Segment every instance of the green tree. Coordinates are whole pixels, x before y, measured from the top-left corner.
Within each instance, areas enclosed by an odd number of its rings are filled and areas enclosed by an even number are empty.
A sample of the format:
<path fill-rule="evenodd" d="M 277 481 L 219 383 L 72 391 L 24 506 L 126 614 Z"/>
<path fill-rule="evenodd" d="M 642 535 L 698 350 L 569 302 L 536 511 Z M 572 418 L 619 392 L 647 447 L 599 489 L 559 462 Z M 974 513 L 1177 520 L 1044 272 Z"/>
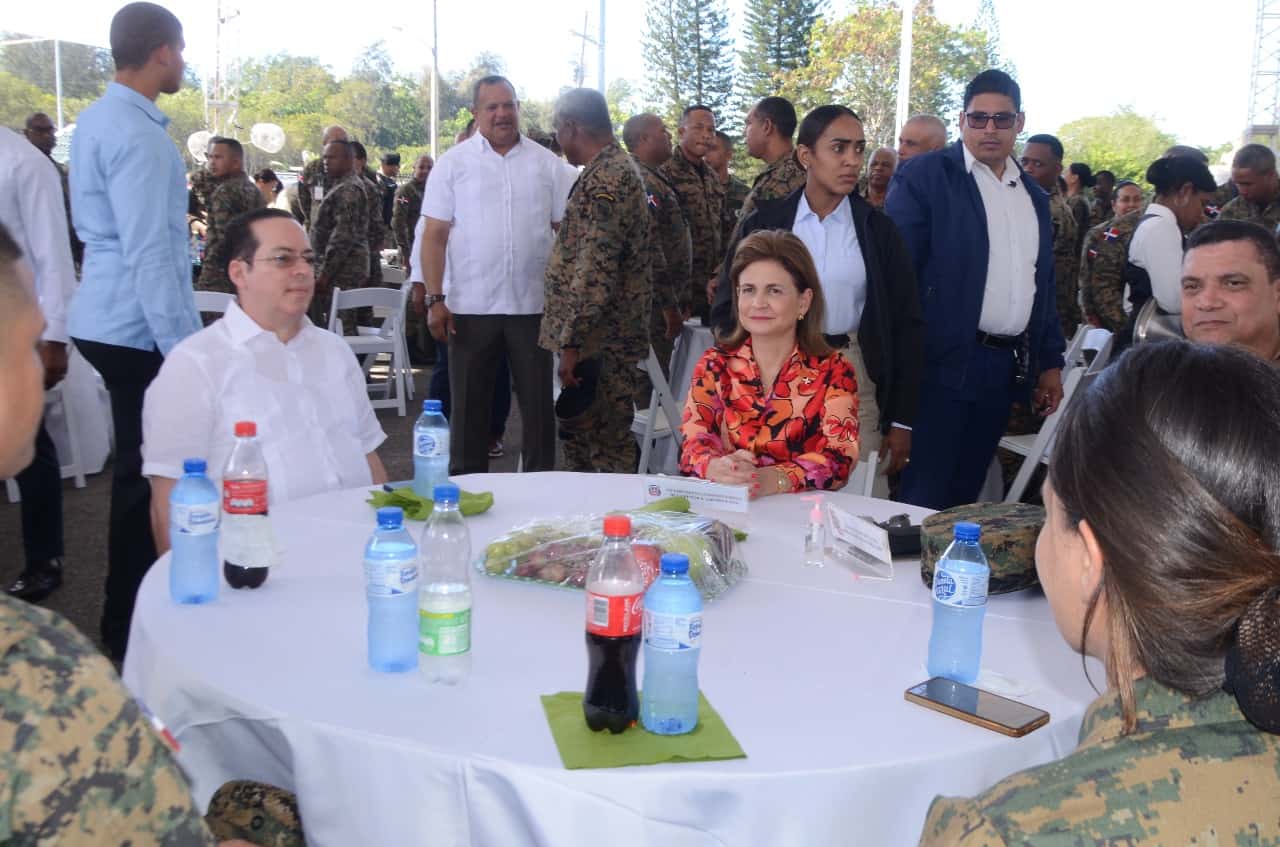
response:
<path fill-rule="evenodd" d="M 849 14 L 837 20 L 820 19 L 811 32 L 809 64 L 780 75 L 780 93 L 792 100 L 800 114 L 825 103 L 844 103 L 862 116 L 869 147 L 894 142 L 901 21 L 900 9 L 889 0 L 857 0 Z M 987 34 L 969 28 L 946 25 L 935 16 L 931 0 L 920 0 L 913 13 L 913 42 L 909 112 L 935 114 L 946 120 L 959 112 L 964 85 L 983 68 L 989 47 Z"/>
<path fill-rule="evenodd" d="M 101 95 L 114 74 L 114 67 L 109 51 L 88 45 L 60 40 L 59 47 L 64 98 L 94 99 Z M 0 71 L 5 71 L 44 91 L 55 92 L 54 45 L 52 39 L 0 47 Z M 0 33 L 0 41 L 25 37 L 15 33 Z"/>
<path fill-rule="evenodd" d="M 719 116 L 729 114 L 733 87 L 733 65 L 732 40 L 728 34 L 728 14 L 725 0 L 649 0 L 643 42 L 651 96 L 669 120 L 674 121 L 685 107 L 694 103 L 706 104 Z"/>
<path fill-rule="evenodd" d="M 1013 63 L 1006 58 L 1001 51 L 1001 37 L 999 23 L 993 0 L 981 0 L 975 20 L 973 29 L 986 36 L 986 43 L 982 58 L 983 67 L 1003 70 L 1016 78 L 1016 69 Z"/>
<path fill-rule="evenodd" d="M 1173 136 L 1160 130 L 1153 118 L 1139 114 L 1131 107 L 1125 106 L 1110 115 L 1081 118 L 1063 125 L 1057 134 L 1065 149 L 1067 161 L 1083 161 L 1094 170 L 1110 169 L 1118 179 L 1132 179 L 1142 185 L 1147 167 L 1177 141 Z"/>
<path fill-rule="evenodd" d="M 241 110 L 278 123 L 286 116 L 322 112 L 327 99 L 338 91 L 339 85 L 333 74 L 314 57 L 296 57 L 284 55 L 276 55 L 260 60 L 249 60 L 244 63 L 239 80 L 239 98 Z"/>
<path fill-rule="evenodd" d="M 743 115 L 758 100 L 775 92 L 779 75 L 807 65 L 809 58 L 809 36 L 821 13 L 822 0 L 747 0 L 744 11 L 744 45 L 740 53 L 740 69 L 738 84 L 740 99 L 739 110 Z"/>
<path fill-rule="evenodd" d="M 40 111 L 51 115 L 55 114 L 56 104 L 54 95 L 7 71 L 0 71 L 0 124 L 19 131 L 23 130 L 27 117 L 34 112 Z"/>

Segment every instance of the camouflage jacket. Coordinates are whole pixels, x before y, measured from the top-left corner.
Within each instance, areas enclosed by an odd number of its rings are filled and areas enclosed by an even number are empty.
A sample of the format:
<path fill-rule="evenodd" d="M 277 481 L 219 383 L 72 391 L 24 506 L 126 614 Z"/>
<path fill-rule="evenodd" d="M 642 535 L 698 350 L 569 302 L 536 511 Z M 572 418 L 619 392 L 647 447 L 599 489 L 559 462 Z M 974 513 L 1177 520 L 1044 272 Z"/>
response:
<path fill-rule="evenodd" d="M 655 310 L 670 308 L 686 308 L 690 305 L 685 299 L 685 285 L 691 269 L 692 247 L 689 228 L 675 190 L 667 180 L 653 168 L 635 159 L 636 165 L 643 180 L 647 203 L 655 222 L 656 250 L 652 251 L 654 276 L 652 306 Z"/>
<path fill-rule="evenodd" d="M 1114 214 L 1111 201 L 1105 201 L 1095 196 L 1090 204 L 1089 228 L 1095 226 L 1110 219 Z"/>
<path fill-rule="evenodd" d="M 1129 244 L 1138 225 L 1146 216 L 1145 207 L 1110 220 L 1088 231 L 1080 255 L 1078 285 L 1085 318 L 1114 333 L 1120 332 L 1126 327 L 1128 320 L 1124 308 L 1125 277 Z"/>
<path fill-rule="evenodd" d="M 1260 224 L 1274 234 L 1280 226 L 1280 197 L 1274 200 L 1264 208 L 1248 203 L 1242 196 L 1237 196 L 1222 206 L 1218 216 L 1218 220 L 1245 220 Z"/>
<path fill-rule="evenodd" d="M 317 277 L 339 283 L 342 288 L 357 287 L 367 279 L 369 271 L 369 219 L 367 183 L 360 175 L 353 173 L 336 182 L 312 211 L 311 242 L 317 257 Z"/>
<path fill-rule="evenodd" d="M 395 193 L 391 223 L 398 249 L 406 256 L 411 252 L 414 232 L 421 214 L 425 186 L 411 181 L 400 186 Z"/>
<path fill-rule="evenodd" d="M 1092 704 L 1083 721 L 1078 749 L 1061 760 L 1014 774 L 973 799 L 937 798 L 931 806 L 920 841 L 921 847 L 1024 845 L 1028 847 L 1073 847 L 1077 845 L 1272 845 L 1280 842 L 1280 820 L 1275 799 L 1280 795 L 1280 737 L 1260 731 L 1246 721 L 1232 696 L 1219 690 L 1201 698 L 1191 698 L 1147 678 L 1134 683 L 1139 722 L 1135 732 L 1123 735 L 1118 694 L 1108 692 Z"/>
<path fill-rule="evenodd" d="M 313 207 L 332 186 L 332 182 L 324 171 L 322 158 L 318 156 L 308 161 L 304 167 L 298 182 L 297 193 L 297 199 L 303 215 L 303 225 L 309 230 L 311 226 L 311 219 Z M 315 197 L 319 188 L 320 198 Z"/>
<path fill-rule="evenodd" d="M 586 165 L 571 190 L 545 275 L 545 303 L 538 345 L 552 351 L 576 345 L 586 357 L 605 347 L 637 361 L 648 351 L 652 265 L 651 243 L 654 226 L 640 173 L 630 157 L 615 142 L 608 145 Z"/>
<path fill-rule="evenodd" d="M 1060 319 L 1064 338 L 1072 338 L 1080 321 L 1080 311 L 1077 300 L 1080 253 L 1080 237 L 1077 230 L 1077 221 L 1056 184 L 1049 193 L 1051 218 L 1054 238 L 1053 243 L 1057 304 L 1057 313 Z"/>
<path fill-rule="evenodd" d="M 226 266 L 229 258 L 226 254 L 224 239 L 227 226 L 232 218 L 242 213 L 262 207 L 264 203 L 262 196 L 250 178 L 243 173 L 220 180 L 210 195 L 204 257 L 197 286 L 201 290 L 220 291 L 235 294 L 235 289 L 228 276 Z"/>
<path fill-rule="evenodd" d="M 725 198 L 722 213 L 722 252 L 728 248 L 741 216 L 745 201 L 750 192 L 750 188 L 742 181 L 731 175 L 729 181 L 724 184 L 725 192 Z"/>
<path fill-rule="evenodd" d="M 190 787 L 163 740 L 120 681 L 110 663 L 69 622 L 52 612 L 0 595 L 0 675 L 5 680 L 0 699 L 0 759 L 6 777 L 0 790 L 0 842 L 7 844 L 48 844 L 213 845 L 217 843 L 195 808 Z"/>
<path fill-rule="evenodd" d="M 704 164 L 690 162 L 678 146 L 670 159 L 659 167 L 658 171 L 672 186 L 679 197 L 689 225 L 692 245 L 691 276 L 687 288 L 689 301 L 705 298 L 704 288 L 722 259 L 721 228 L 724 188 L 714 172 Z"/>
<path fill-rule="evenodd" d="M 1085 233 L 1089 227 L 1089 220 L 1091 212 L 1089 198 L 1083 194 L 1072 196 L 1064 196 L 1065 200 L 1076 221 L 1078 233 Z"/>
<path fill-rule="evenodd" d="M 744 202 L 738 219 L 745 219 L 759 202 L 785 198 L 806 183 L 806 174 L 794 151 L 772 163 L 754 179 L 751 189 Z"/>
<path fill-rule="evenodd" d="M 369 209 L 368 235 L 369 247 L 371 254 L 381 249 L 385 241 L 386 232 L 381 213 L 381 188 L 377 181 L 376 176 L 372 171 L 366 169 L 366 173 L 362 175 L 361 181 L 367 197 Z"/>
<path fill-rule="evenodd" d="M 211 195 L 218 185 L 218 181 L 207 168 L 201 167 L 190 174 L 189 179 L 190 183 L 188 209 L 188 215 L 193 219 L 207 222 L 207 217 Z"/>

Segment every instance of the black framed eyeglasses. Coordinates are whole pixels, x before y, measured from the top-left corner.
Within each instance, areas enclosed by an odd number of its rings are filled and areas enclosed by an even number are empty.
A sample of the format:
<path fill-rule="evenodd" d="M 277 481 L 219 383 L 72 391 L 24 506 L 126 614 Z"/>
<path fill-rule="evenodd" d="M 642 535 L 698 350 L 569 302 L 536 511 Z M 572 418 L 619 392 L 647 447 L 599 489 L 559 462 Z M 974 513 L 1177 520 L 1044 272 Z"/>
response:
<path fill-rule="evenodd" d="M 966 118 L 970 128 L 979 129 L 985 128 L 993 120 L 997 129 L 1008 129 L 1013 127 L 1017 117 L 1017 113 L 1008 112 L 988 113 L 980 112 L 966 112 Z"/>

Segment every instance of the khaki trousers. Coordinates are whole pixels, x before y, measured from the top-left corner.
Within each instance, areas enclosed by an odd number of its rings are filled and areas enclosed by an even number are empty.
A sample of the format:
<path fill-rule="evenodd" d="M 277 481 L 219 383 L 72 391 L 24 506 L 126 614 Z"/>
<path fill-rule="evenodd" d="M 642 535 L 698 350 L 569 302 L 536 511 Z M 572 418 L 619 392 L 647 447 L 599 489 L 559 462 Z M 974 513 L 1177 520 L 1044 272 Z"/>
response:
<path fill-rule="evenodd" d="M 857 382 L 858 417 L 859 427 L 859 453 L 860 461 L 866 460 L 872 451 L 879 451 L 882 439 L 880 428 L 880 412 L 876 396 L 876 385 L 867 371 L 859 343 L 855 334 L 851 334 L 849 345 L 838 351 L 854 368 Z M 872 495 L 879 498 L 888 498 L 888 482 L 885 476 L 877 474 Z M 877 464 L 882 463 L 883 457 L 879 457 Z"/>

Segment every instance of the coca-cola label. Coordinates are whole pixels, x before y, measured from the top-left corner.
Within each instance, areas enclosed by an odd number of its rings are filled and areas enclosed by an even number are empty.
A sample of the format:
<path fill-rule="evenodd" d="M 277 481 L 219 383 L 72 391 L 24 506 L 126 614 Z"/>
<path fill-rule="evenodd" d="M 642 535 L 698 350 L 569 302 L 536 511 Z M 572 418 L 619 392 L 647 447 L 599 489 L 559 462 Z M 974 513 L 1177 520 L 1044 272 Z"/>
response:
<path fill-rule="evenodd" d="M 224 480 L 222 510 L 228 514 L 250 515 L 265 514 L 268 510 L 267 480 Z"/>
<path fill-rule="evenodd" d="M 586 630 L 590 634 L 611 637 L 623 637 L 635 635 L 641 631 L 643 623 L 643 593 L 628 595 L 606 595 L 587 592 Z"/>

